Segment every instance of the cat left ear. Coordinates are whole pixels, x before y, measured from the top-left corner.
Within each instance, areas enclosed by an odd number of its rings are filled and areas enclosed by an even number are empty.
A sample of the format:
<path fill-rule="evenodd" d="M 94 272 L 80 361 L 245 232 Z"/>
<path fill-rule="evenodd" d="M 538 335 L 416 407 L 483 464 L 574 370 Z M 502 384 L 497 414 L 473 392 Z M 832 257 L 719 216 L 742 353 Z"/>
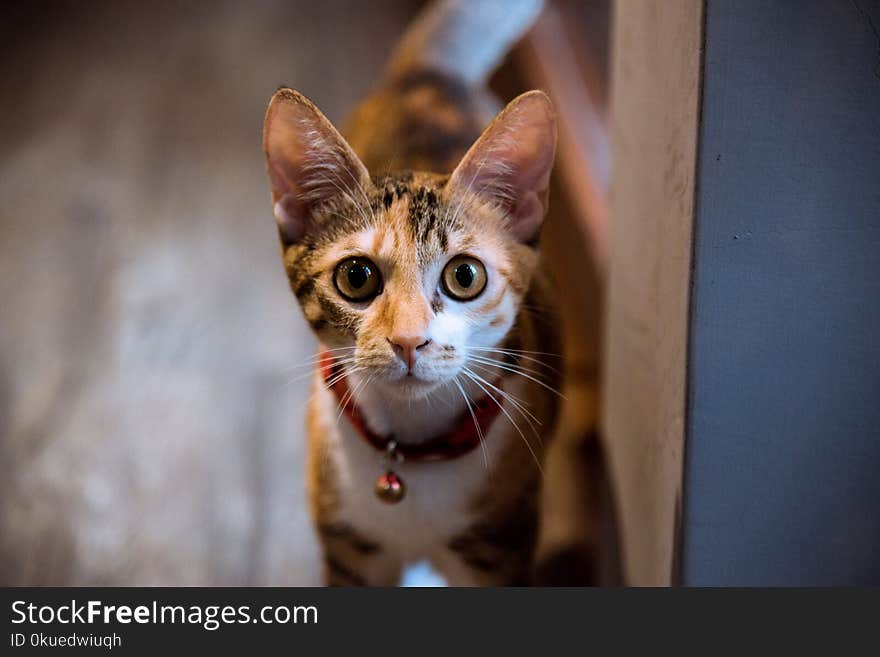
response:
<path fill-rule="evenodd" d="M 451 176 L 449 184 L 452 194 L 460 199 L 471 194 L 490 200 L 506 210 L 510 229 L 514 237 L 521 242 L 530 242 L 536 238 L 548 206 L 548 191 L 556 144 L 556 128 L 555 115 L 549 97 L 542 91 L 531 91 L 517 97 L 500 113 L 466 154 Z"/>
<path fill-rule="evenodd" d="M 314 226 L 314 209 L 326 202 L 346 194 L 358 199 L 363 188 L 371 184 L 368 171 L 349 145 L 328 120 L 308 98 L 293 89 L 281 88 L 272 97 L 266 114 L 263 135 L 263 144 L 271 186 L 272 200 L 276 219 L 283 245 L 298 243 Z"/>

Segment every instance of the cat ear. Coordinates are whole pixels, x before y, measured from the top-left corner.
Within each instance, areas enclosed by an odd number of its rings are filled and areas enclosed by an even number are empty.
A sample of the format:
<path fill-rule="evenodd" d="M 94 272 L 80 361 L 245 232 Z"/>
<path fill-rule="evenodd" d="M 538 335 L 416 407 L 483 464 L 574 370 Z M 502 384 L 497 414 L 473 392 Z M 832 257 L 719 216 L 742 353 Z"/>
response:
<path fill-rule="evenodd" d="M 515 98 L 494 120 L 470 149 L 452 174 L 449 184 L 452 194 L 460 199 L 472 193 L 496 203 L 507 211 L 510 230 L 517 240 L 527 243 L 536 237 L 547 209 L 549 180 L 554 159 L 556 142 L 556 125 L 554 112 L 549 97 L 541 91 L 530 91 Z"/>
<path fill-rule="evenodd" d="M 273 206 L 282 241 L 286 245 L 300 241 L 311 227 L 314 209 L 324 203 L 345 194 L 357 198 L 362 192 L 357 190 L 370 184 L 370 178 L 366 168 L 345 140 L 311 101 L 293 89 L 281 88 L 272 97 L 265 118 L 263 136 L 263 145 L 271 187 Z"/>

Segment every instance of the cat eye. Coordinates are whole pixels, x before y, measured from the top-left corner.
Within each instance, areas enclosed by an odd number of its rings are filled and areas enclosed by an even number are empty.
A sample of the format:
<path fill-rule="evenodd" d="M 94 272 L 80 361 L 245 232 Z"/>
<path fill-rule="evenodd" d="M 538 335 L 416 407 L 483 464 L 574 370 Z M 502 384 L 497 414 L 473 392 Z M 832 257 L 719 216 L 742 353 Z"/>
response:
<path fill-rule="evenodd" d="M 485 267 L 479 260 L 470 256 L 460 255 L 450 260 L 443 270 L 442 279 L 443 288 L 447 295 L 457 300 L 464 301 L 476 298 L 485 288 L 487 281 L 487 275 Z"/>
<path fill-rule="evenodd" d="M 364 302 L 370 300 L 381 292 L 382 282 L 378 268 L 368 259 L 361 257 L 353 257 L 341 261 L 336 267 L 333 280 L 336 287 L 341 296 L 350 301 L 357 302 Z"/>

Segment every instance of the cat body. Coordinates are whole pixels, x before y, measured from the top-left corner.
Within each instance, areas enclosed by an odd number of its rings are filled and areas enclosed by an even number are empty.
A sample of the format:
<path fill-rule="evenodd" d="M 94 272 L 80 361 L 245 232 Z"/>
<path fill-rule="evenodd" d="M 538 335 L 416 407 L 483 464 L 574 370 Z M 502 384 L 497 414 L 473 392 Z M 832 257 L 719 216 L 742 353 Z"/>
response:
<path fill-rule="evenodd" d="M 394 585 L 406 563 L 428 559 L 451 585 L 527 584 L 538 537 L 542 460 L 557 414 L 558 364 L 545 356 L 559 353 L 551 295 L 540 266 L 537 237 L 547 206 L 547 189 L 555 148 L 555 121 L 549 99 L 539 91 L 517 97 L 487 128 L 496 104 L 482 84 L 507 47 L 533 20 L 540 2 L 470 3 L 452 1 L 435 3 L 405 35 L 379 88 L 358 107 L 343 138 L 309 100 L 291 89 L 278 90 L 267 111 L 264 142 L 286 273 L 305 316 L 321 343 L 321 364 L 316 370 L 308 415 L 308 489 L 313 517 L 323 550 L 326 583 L 342 585 Z M 484 37 L 487 23 L 497 27 L 478 57 L 455 57 Z M 376 492 L 389 475 L 402 484 L 393 500 Z M 444 437 L 468 435 L 469 447 L 459 454 Z M 419 457 L 419 445 L 443 445 L 429 460 Z"/>

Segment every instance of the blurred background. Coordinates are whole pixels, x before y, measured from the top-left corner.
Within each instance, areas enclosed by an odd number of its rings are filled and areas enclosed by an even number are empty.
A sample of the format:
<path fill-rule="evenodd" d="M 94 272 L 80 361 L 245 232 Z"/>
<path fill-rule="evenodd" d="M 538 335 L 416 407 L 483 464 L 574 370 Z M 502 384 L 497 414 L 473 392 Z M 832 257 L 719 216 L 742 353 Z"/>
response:
<path fill-rule="evenodd" d="M 0 170 L 0 295 L 4 325 L 0 339 L 0 411 L 2 438 L 0 581 L 9 584 L 317 584 L 316 551 L 304 506 L 302 424 L 308 381 L 297 379 L 314 347 L 285 281 L 271 218 L 261 141 L 262 119 L 269 96 L 281 82 L 297 86 L 317 100 L 332 120 L 338 120 L 377 79 L 388 50 L 416 7 L 400 2 L 266 2 L 12 2 L 3 8 L 0 68 L 2 110 Z"/>
<path fill-rule="evenodd" d="M 315 347 L 282 273 L 260 143 L 263 115 L 271 93 L 282 82 L 305 92 L 337 124 L 378 79 L 390 48 L 422 3 L 403 0 L 370 2 L 263 0 L 255 2 L 56 2 L 5 3 L 0 31 L 0 315 L 0 583 L 10 585 L 307 585 L 320 583 L 317 552 L 307 513 L 303 476 L 303 415 L 309 379 L 300 378 Z M 542 36 L 520 47 L 493 83 L 503 98 L 533 86 L 550 86 L 545 65 L 556 56 L 604 102 L 604 52 L 607 47 L 608 3 L 558 3 L 572 12 L 593 11 L 589 58 L 557 49 L 561 16 L 551 16 Z M 589 304 L 574 311 L 586 313 L 583 376 L 595 382 L 597 288 L 592 274 L 583 281 Z M 596 183 L 566 199 L 559 191 L 555 212 L 590 203 L 599 214 Z M 597 148 L 608 165 L 602 133 L 594 122 L 583 135 L 585 148 Z M 588 247 L 582 238 L 560 240 L 576 255 Z"/>

